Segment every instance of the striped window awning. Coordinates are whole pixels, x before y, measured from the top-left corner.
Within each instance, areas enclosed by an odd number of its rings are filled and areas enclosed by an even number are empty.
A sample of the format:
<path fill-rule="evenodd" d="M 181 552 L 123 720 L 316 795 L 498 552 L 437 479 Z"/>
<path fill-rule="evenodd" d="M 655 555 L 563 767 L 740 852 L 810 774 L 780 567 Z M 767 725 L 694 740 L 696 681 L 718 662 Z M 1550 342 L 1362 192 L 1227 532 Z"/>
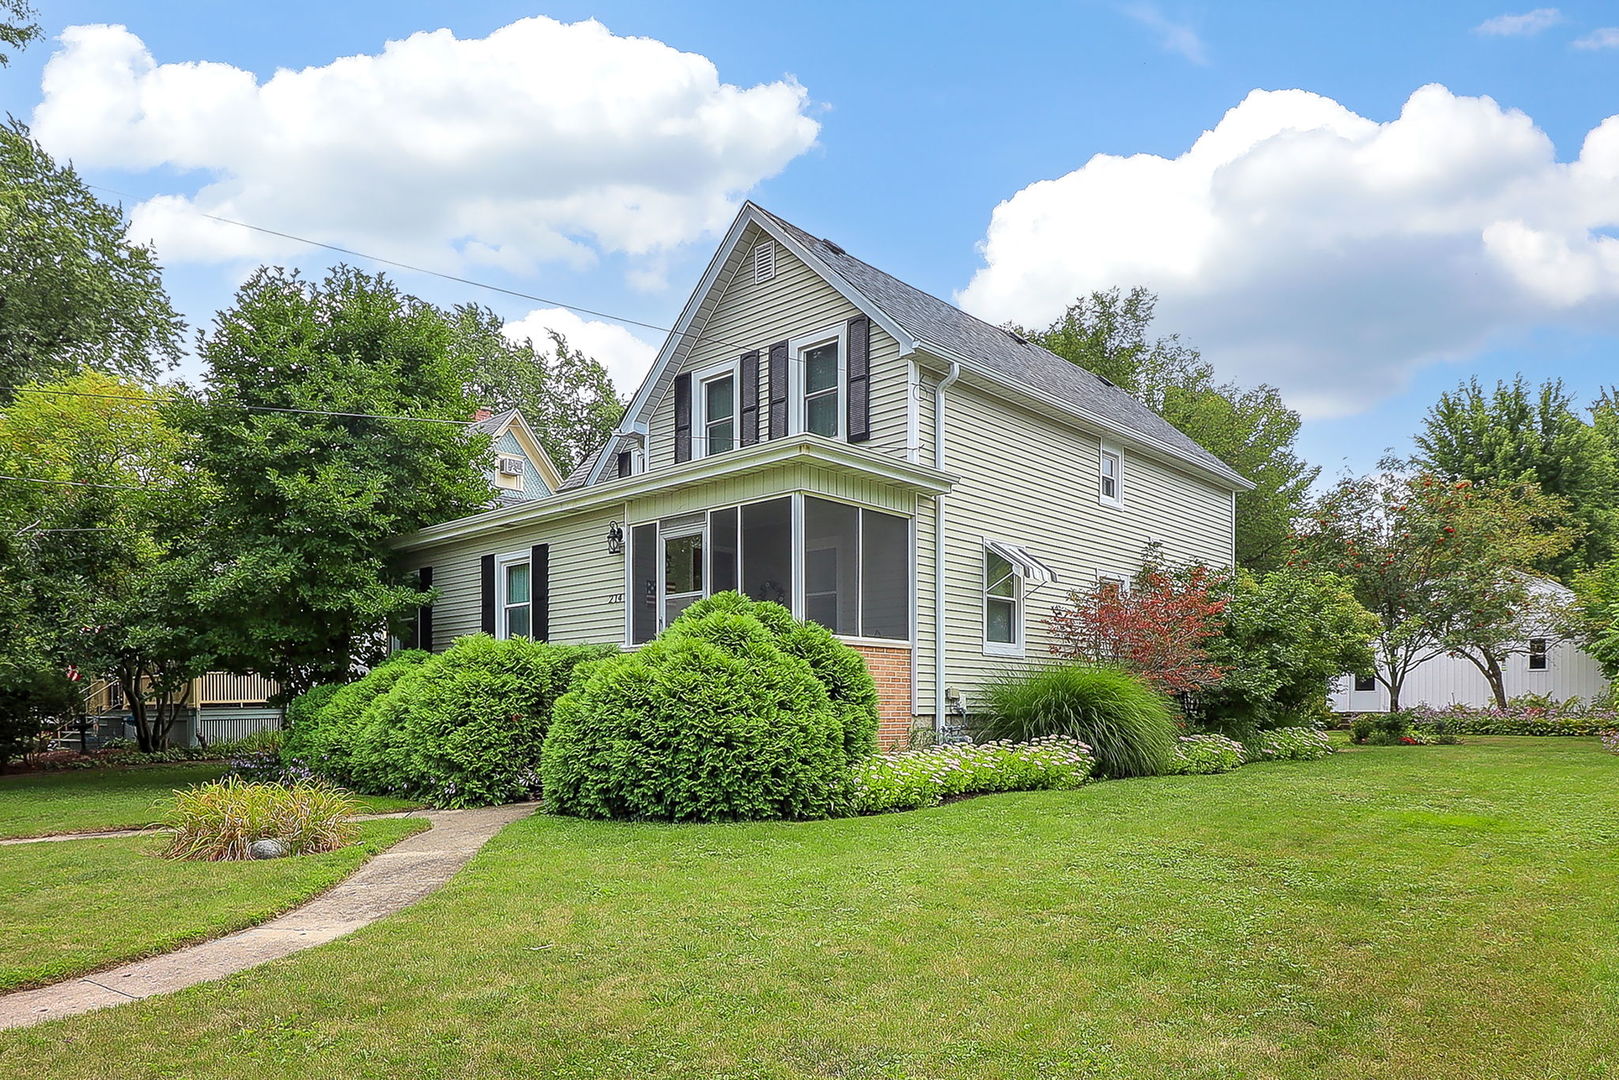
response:
<path fill-rule="evenodd" d="M 1057 580 L 1057 575 L 1051 568 L 1025 549 L 1017 545 L 996 541 L 988 540 L 986 546 L 1007 561 L 1018 575 L 1032 588 L 1038 588 Z"/>

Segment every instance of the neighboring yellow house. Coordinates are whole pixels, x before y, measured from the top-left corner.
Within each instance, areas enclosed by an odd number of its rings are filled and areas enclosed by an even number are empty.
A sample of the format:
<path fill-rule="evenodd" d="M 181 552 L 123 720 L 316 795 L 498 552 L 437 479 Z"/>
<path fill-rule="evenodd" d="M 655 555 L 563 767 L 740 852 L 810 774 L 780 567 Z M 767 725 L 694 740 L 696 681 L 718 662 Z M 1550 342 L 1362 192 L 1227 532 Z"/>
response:
<path fill-rule="evenodd" d="M 645 643 L 694 599 L 735 588 L 827 625 L 865 655 L 880 684 L 884 743 L 903 744 L 915 727 L 951 728 L 994 674 L 1048 657 L 1047 613 L 1073 587 L 1132 574 L 1147 543 L 1158 541 L 1167 557 L 1221 565 L 1234 561 L 1234 494 L 1250 483 L 1113 384 L 903 283 L 750 203 L 739 213 L 607 445 L 547 494 L 421 530 L 396 544 L 439 595 L 420 620 L 422 645 L 441 650 L 458 636 L 480 632 L 575 642 Z"/>

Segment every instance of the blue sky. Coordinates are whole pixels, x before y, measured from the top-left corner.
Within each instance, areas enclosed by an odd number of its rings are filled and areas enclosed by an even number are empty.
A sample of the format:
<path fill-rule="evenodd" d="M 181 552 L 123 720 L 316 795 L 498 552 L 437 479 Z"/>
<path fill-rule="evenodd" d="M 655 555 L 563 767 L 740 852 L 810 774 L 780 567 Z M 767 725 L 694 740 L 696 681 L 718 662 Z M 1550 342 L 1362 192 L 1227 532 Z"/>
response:
<path fill-rule="evenodd" d="M 268 7 L 153 1 L 145 3 L 45 2 L 50 41 L 33 46 L 0 75 L 0 103 L 95 182 L 129 193 L 131 206 L 165 195 L 137 224 L 156 237 L 175 299 L 194 325 L 204 322 L 259 258 L 319 269 L 326 255 L 198 229 L 190 205 L 661 325 L 671 322 L 711 251 L 723 213 L 747 196 L 892 273 L 987 317 L 1037 323 L 1090 286 L 1147 284 L 1164 296 L 1159 329 L 1180 332 L 1233 378 L 1274 381 L 1308 416 L 1301 449 L 1330 470 L 1368 467 L 1385 447 L 1402 448 L 1432 398 L 1464 377 L 1560 376 L 1586 395 L 1618 377 L 1619 255 L 1603 244 L 1619 222 L 1619 129 L 1575 171 L 1583 139 L 1619 109 L 1619 15 L 1611 5 L 1173 3 L 994 5 L 558 3 L 284 3 Z M 481 300 L 529 330 L 557 321 L 539 305 L 400 272 L 404 286 L 435 301 Z M 627 95 L 581 131 L 568 130 L 568 103 L 511 104 L 543 69 L 584 97 Z M 259 93 L 279 69 L 326 69 L 341 57 L 377 57 L 385 43 L 443 27 L 454 33 L 395 58 Z M 646 345 L 583 325 L 576 332 L 628 371 Z M 601 22 L 607 34 L 511 27 L 532 16 Z M 68 45 L 54 39 L 68 28 L 120 23 L 128 33 L 82 32 Z M 613 193 L 615 167 L 639 184 L 632 197 Z M 1181 156 L 1241 105 L 1199 155 Z M 499 56 L 461 47 L 497 34 Z M 132 56 L 156 71 L 119 81 Z M 1164 158 L 1086 165 L 1097 155 Z M 668 47 L 631 48 L 632 36 Z"/>

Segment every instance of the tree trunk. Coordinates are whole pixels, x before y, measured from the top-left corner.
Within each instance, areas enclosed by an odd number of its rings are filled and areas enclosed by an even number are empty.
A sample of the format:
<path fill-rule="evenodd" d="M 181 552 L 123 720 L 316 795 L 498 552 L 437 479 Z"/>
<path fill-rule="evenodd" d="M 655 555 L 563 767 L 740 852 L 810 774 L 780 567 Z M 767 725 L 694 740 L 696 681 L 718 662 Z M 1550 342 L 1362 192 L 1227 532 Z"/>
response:
<path fill-rule="evenodd" d="M 1460 654 L 1470 661 L 1487 681 L 1497 706 L 1502 709 L 1507 708 L 1508 701 L 1504 685 L 1504 674 L 1500 659 L 1490 652 L 1482 652 L 1477 656 L 1463 650 Z"/>
<path fill-rule="evenodd" d="M 131 717 L 136 729 L 137 748 L 144 753 L 152 752 L 155 748 L 144 695 L 142 672 L 138 665 L 123 664 L 119 667 L 118 680 L 128 703 Z"/>

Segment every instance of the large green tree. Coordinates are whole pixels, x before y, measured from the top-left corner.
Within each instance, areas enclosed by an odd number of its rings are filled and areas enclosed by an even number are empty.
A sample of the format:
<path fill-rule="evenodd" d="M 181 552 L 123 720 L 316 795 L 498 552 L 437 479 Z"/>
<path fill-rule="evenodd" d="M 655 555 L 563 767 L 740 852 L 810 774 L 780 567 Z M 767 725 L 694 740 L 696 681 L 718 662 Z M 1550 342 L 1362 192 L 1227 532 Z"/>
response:
<path fill-rule="evenodd" d="M 0 471 L 19 479 L 0 482 L 0 528 L 10 534 L 0 575 L 22 601 L 9 662 L 40 694 L 60 691 L 59 674 L 72 664 L 90 678 L 115 678 L 129 704 L 142 750 L 161 749 L 186 704 L 192 680 L 207 668 L 210 657 L 190 592 L 202 569 L 195 557 L 195 542 L 208 496 L 206 477 L 184 465 L 189 437 L 166 421 L 161 408 L 164 390 L 88 369 L 62 381 L 24 386 L 0 413 Z"/>
<path fill-rule="evenodd" d="M 1529 608 L 1526 571 L 1568 549 L 1576 532 L 1566 524 L 1567 503 L 1528 483 L 1488 486 L 1397 470 L 1397 463 L 1385 462 L 1384 471 L 1359 478 L 1345 478 L 1324 494 L 1298 531 L 1292 562 L 1305 569 L 1336 574 L 1349 582 L 1361 604 L 1379 619 L 1376 676 L 1389 692 L 1391 709 L 1400 709 L 1403 684 L 1418 665 L 1446 653 L 1460 653 L 1479 666 L 1500 697 L 1499 662 L 1519 636 L 1519 618 Z"/>
<path fill-rule="evenodd" d="M 1442 395 L 1428 413 L 1416 440 L 1418 466 L 1439 476 L 1495 486 L 1528 483 L 1545 493 L 1565 499 L 1580 534 L 1572 547 L 1547 554 L 1532 568 L 1570 582 L 1577 573 L 1602 565 L 1619 552 L 1619 452 L 1600 424 L 1589 422 L 1577 412 L 1572 397 L 1559 380 L 1549 380 L 1533 388 L 1521 376 L 1487 391 L 1475 378 Z"/>
<path fill-rule="evenodd" d="M 520 409 L 557 467 L 564 475 L 604 444 L 622 414 L 622 405 L 604 365 L 571 346 L 560 332 L 549 331 L 549 349 L 530 340 L 512 341 L 503 331 L 503 320 L 488 307 L 470 304 L 457 306 L 449 315 L 456 348 L 467 353 L 472 369 L 471 393 L 480 404 L 495 410 Z"/>
<path fill-rule="evenodd" d="M 261 269 L 248 280 L 198 344 L 207 368 L 199 393 L 177 409 L 182 423 L 198 435 L 194 465 L 214 478 L 218 496 L 204 531 L 209 567 L 200 586 L 222 666 L 276 678 L 288 694 L 348 676 L 352 663 L 372 661 L 386 649 L 388 630 L 427 598 L 395 571 L 388 542 L 393 537 L 474 511 L 489 502 L 489 437 L 466 426 L 475 408 L 472 367 L 442 312 L 401 292 L 385 278 L 339 266 L 318 284 L 283 269 Z"/>
<path fill-rule="evenodd" d="M 1248 389 L 1217 381 L 1213 367 L 1176 335 L 1151 336 L 1157 297 L 1139 286 L 1125 295 L 1117 288 L 1081 297 L 1043 331 L 1017 331 L 1036 343 L 1122 387 L 1257 486 L 1237 496 L 1236 544 L 1238 564 L 1260 573 L 1276 567 L 1284 560 L 1293 521 L 1304 505 L 1320 469 L 1303 461 L 1293 449 L 1300 425 L 1299 415 L 1285 406 L 1277 389 L 1264 385 Z"/>
<path fill-rule="evenodd" d="M 71 167 L 56 165 L 19 121 L 0 125 L 0 403 L 8 399 L 11 385 L 68 376 L 84 365 L 147 379 L 179 358 L 182 324 L 169 303 L 152 249 L 127 242 L 127 222 L 119 208 L 96 199 Z"/>

